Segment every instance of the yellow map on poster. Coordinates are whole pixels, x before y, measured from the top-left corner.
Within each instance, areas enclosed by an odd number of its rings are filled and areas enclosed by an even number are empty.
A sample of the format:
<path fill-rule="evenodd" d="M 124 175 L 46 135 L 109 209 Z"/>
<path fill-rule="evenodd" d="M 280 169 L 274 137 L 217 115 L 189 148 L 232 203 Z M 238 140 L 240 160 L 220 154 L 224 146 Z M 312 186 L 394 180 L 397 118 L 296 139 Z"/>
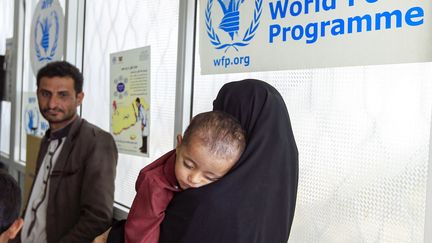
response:
<path fill-rule="evenodd" d="M 130 106 L 121 106 L 117 107 L 112 116 L 113 133 L 116 135 L 120 134 L 123 131 L 135 125 L 137 121 L 136 115 L 137 117 L 136 111 L 137 109 L 135 104 L 133 103 L 132 102 Z"/>

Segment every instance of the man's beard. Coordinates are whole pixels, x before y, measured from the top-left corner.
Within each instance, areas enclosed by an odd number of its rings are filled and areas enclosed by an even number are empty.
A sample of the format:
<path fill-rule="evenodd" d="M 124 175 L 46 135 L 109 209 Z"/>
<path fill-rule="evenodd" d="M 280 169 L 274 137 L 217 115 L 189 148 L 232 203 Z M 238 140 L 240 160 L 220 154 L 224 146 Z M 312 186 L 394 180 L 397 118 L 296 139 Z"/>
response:
<path fill-rule="evenodd" d="M 61 123 L 69 120 L 73 118 L 75 114 L 74 112 L 68 114 L 62 109 L 57 108 L 51 109 L 47 108 L 42 110 L 42 116 L 50 123 L 56 124 L 57 123 Z M 48 112 L 53 111 L 57 113 L 58 114 L 62 114 L 64 115 L 62 118 L 56 119 L 46 113 L 50 113 Z"/>

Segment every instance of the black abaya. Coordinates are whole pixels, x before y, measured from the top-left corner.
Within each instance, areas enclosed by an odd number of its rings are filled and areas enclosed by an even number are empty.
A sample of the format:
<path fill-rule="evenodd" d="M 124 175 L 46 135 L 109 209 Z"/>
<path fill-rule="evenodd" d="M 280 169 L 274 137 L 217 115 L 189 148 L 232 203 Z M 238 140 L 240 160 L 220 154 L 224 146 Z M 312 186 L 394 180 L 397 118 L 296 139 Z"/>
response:
<path fill-rule="evenodd" d="M 298 153 L 292 130 L 288 112 L 282 97 L 276 89 L 267 83 L 257 80 L 244 80 L 225 84 L 221 89 L 214 103 L 214 110 L 221 110 L 231 114 L 239 120 L 247 135 L 247 145 L 245 151 L 233 169 L 222 179 L 209 185 L 197 189 L 187 190 L 176 194 L 167 209 L 165 218 L 161 226 L 161 231 L 159 243 L 287 243 L 294 214 L 298 180 Z"/>

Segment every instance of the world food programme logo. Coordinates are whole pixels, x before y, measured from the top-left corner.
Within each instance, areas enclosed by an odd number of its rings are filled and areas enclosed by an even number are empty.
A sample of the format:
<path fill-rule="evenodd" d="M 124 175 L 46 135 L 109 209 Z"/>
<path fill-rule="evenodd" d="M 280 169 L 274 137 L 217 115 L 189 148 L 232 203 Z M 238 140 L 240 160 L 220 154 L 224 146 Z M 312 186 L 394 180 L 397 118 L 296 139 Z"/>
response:
<path fill-rule="evenodd" d="M 223 12 L 223 18 L 219 24 L 218 28 L 225 32 L 230 38 L 231 42 L 227 43 L 222 43 L 218 35 L 213 27 L 211 13 L 212 15 L 213 0 L 208 0 L 205 12 L 206 31 L 212 45 L 217 49 L 225 49 L 225 52 L 231 47 L 238 51 L 238 47 L 247 46 L 254 37 L 259 25 L 259 23 L 262 11 L 262 0 L 255 0 L 254 3 L 255 7 L 253 17 L 249 25 L 249 27 L 243 35 L 243 37 L 239 36 L 240 22 L 240 14 L 239 9 L 240 5 L 244 3 L 245 0 L 217 0 Z"/>
<path fill-rule="evenodd" d="M 33 71 L 36 74 L 38 70 L 49 62 L 54 61 L 61 60 L 63 55 L 64 29 L 64 18 L 63 11 L 58 0 L 40 0 L 34 12 L 31 26 L 30 45 L 30 58 Z"/>
<path fill-rule="evenodd" d="M 27 107 L 25 110 L 25 125 L 27 134 L 31 134 L 36 135 L 37 129 L 38 131 L 39 121 L 39 112 L 37 108 L 35 107 Z"/>
<path fill-rule="evenodd" d="M 25 109 L 24 116 L 25 114 L 24 122 L 26 133 L 38 136 L 41 136 L 48 128 L 48 124 L 46 120 L 40 117 L 39 109 L 38 108 L 37 104 L 37 100 L 34 94 L 29 94 L 27 93 L 23 95 L 28 95 L 28 96 L 25 100 L 27 101 L 25 105 Z"/>
<path fill-rule="evenodd" d="M 39 15 L 36 22 L 34 33 L 34 41 L 36 56 L 39 62 L 46 61 L 52 61 L 55 54 L 58 46 L 59 28 L 59 18 L 57 13 L 53 11 L 49 16 L 44 18 Z M 54 28 L 54 36 L 51 36 L 51 28 Z M 50 40 L 53 39 L 53 41 Z"/>

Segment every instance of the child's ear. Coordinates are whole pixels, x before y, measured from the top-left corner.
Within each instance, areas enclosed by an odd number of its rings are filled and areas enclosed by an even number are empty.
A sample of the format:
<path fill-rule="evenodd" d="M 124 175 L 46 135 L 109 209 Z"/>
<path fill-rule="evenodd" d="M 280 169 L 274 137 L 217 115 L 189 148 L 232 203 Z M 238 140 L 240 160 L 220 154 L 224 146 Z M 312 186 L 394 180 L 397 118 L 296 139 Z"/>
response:
<path fill-rule="evenodd" d="M 18 218 L 18 219 L 14 221 L 14 222 L 5 233 L 6 233 L 7 238 L 12 239 L 14 239 L 16 236 L 18 232 L 19 232 L 23 225 L 23 220 L 22 218 Z"/>
<path fill-rule="evenodd" d="M 177 144 L 176 148 L 179 148 L 181 146 L 182 142 L 182 135 L 178 134 L 177 137 Z"/>

